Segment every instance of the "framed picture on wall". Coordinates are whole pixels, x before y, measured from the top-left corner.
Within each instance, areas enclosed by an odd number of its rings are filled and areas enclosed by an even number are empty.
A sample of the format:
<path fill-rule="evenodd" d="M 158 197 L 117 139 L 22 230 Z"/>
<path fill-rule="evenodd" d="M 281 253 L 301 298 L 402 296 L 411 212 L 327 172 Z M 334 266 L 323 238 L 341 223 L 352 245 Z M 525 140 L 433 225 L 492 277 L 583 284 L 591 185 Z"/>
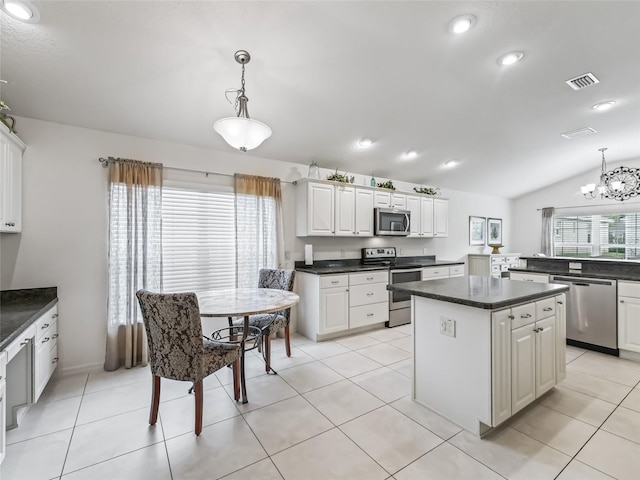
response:
<path fill-rule="evenodd" d="M 487 245 L 502 245 L 502 220 L 495 218 L 487 218 Z"/>
<path fill-rule="evenodd" d="M 485 239 L 486 225 L 486 218 L 484 217 L 469 216 L 469 245 L 485 245 L 486 241 Z"/>

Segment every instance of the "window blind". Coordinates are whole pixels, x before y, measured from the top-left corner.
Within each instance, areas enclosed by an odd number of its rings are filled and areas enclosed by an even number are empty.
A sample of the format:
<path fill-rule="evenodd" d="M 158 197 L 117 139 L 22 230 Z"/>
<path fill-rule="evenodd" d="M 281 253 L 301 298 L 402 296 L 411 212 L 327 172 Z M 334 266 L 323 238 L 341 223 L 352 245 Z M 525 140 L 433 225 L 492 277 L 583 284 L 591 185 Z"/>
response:
<path fill-rule="evenodd" d="M 236 257 L 234 193 L 220 189 L 170 186 L 165 184 L 162 191 L 162 244 L 163 266 L 163 287 L 165 291 L 189 291 L 222 288 L 232 288 L 236 286 Z"/>

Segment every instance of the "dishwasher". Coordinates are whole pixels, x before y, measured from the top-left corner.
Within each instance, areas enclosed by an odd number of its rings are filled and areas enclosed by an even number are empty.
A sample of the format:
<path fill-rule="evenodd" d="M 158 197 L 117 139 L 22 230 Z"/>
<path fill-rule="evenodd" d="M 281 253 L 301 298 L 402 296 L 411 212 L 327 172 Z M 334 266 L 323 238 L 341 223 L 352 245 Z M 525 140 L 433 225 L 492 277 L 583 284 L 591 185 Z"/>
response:
<path fill-rule="evenodd" d="M 567 344 L 590 349 L 618 356 L 617 337 L 617 280 L 563 276 L 552 276 L 549 283 L 564 284 L 570 287 L 567 297 L 566 332 Z"/>

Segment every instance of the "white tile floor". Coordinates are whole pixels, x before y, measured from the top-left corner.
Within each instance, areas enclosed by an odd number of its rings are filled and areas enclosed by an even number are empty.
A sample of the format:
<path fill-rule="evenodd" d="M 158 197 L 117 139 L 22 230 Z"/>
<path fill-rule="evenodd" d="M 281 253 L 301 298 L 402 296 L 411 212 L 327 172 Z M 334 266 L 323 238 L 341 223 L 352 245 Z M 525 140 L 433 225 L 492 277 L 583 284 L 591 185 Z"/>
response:
<path fill-rule="evenodd" d="M 7 433 L 7 456 L 0 470 L 1 480 L 62 480 L 211 479 L 422 479 L 640 479 L 640 364 L 571 347 L 567 351 L 568 373 L 566 381 L 487 438 L 480 440 L 410 400 L 410 357 L 409 326 L 404 326 L 317 344 L 294 334 L 292 358 L 285 357 L 283 339 L 274 339 L 272 363 L 280 375 L 266 375 L 257 352 L 248 353 L 247 368 L 249 405 L 233 402 L 230 372 L 225 368 L 205 380 L 204 428 L 200 437 L 193 435 L 193 398 L 187 394 L 188 384 L 163 380 L 159 421 L 155 427 L 148 426 L 151 381 L 148 368 L 95 373 L 52 379 L 39 403 L 31 408 L 20 427 Z"/>

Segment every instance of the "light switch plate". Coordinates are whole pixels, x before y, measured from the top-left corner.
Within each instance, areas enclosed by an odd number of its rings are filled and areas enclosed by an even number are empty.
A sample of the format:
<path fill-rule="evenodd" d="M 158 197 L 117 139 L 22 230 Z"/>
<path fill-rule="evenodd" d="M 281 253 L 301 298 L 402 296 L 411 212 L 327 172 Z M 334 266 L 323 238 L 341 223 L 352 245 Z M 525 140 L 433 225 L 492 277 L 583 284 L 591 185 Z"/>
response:
<path fill-rule="evenodd" d="M 581 270 L 582 266 L 583 265 L 579 262 L 569 262 L 569 269 L 572 270 Z"/>

